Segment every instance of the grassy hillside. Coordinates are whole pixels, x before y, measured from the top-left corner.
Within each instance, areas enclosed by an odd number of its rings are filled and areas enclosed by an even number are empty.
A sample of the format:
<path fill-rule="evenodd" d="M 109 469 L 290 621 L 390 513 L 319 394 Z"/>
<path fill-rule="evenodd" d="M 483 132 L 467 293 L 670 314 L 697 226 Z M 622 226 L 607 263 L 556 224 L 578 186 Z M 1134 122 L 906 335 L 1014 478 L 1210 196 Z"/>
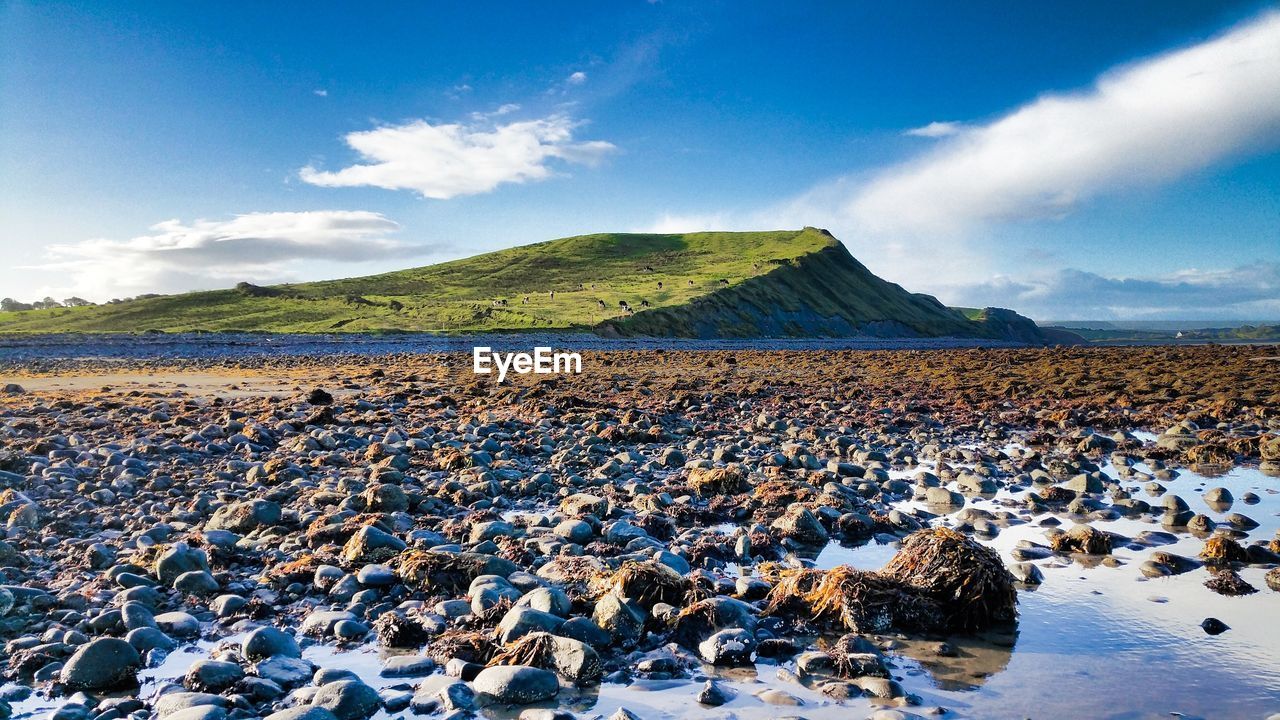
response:
<path fill-rule="evenodd" d="M 808 335 L 961 335 L 997 337 L 985 323 L 878 278 L 850 256 L 844 246 L 823 230 L 807 228 L 797 231 L 672 234 L 602 234 L 573 237 L 499 251 L 431 266 L 351 279 L 263 287 L 241 284 L 235 289 L 146 298 L 112 305 L 0 313 L 0 333 L 193 331 L 354 332 L 401 331 L 451 332 L 577 329 L 609 333 L 695 336 Z"/>

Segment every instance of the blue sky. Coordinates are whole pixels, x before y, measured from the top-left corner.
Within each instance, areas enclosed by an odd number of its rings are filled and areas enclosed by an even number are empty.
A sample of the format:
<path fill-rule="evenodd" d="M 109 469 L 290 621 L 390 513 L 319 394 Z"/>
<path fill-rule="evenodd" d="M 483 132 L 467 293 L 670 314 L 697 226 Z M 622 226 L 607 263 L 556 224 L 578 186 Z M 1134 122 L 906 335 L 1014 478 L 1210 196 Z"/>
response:
<path fill-rule="evenodd" d="M 1042 319 L 1128 317 L 1280 320 L 1280 16 L 1258 2 L 910 3 L 658 3 L 326 4 L 48 3 L 2 2 L 0 6 L 0 277 L 0 296 L 108 297 L 378 272 L 583 232 L 826 226 L 876 273 L 954 304 L 1006 305 Z"/>

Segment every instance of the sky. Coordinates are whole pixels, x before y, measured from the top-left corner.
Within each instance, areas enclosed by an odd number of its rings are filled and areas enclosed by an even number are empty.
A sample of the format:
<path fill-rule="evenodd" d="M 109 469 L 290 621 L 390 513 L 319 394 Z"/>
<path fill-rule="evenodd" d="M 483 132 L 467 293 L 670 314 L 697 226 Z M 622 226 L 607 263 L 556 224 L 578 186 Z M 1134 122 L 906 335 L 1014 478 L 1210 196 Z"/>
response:
<path fill-rule="evenodd" d="M 0 295 L 26 300 L 75 296 L 97 301 L 139 294 L 351 276 L 416 266 L 553 238 L 593 232 L 829 228 L 872 272 L 955 305 L 1009 307 L 1041 320 L 1097 319 L 1280 320 L 1280 7 L 1260 2 L 647 2 L 465 3 L 71 3 L 0 1 Z"/>

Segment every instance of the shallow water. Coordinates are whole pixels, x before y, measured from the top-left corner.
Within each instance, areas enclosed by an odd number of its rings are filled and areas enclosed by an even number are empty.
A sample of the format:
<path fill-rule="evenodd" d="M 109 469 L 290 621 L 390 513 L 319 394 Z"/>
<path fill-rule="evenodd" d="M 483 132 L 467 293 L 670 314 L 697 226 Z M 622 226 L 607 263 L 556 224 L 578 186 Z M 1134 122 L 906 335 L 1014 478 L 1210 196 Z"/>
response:
<path fill-rule="evenodd" d="M 1264 718 L 1280 709 L 1280 636 L 1275 622 L 1280 596 L 1265 586 L 1263 568 L 1245 568 L 1240 574 L 1259 589 L 1258 594 L 1232 598 L 1219 596 L 1201 585 L 1208 575 L 1203 569 L 1168 578 L 1145 579 L 1138 567 L 1154 549 L 1117 547 L 1114 566 L 1091 559 L 1052 558 L 1035 562 L 1046 575 L 1041 587 L 1019 591 L 1020 620 L 1015 629 L 947 640 L 961 652 L 958 658 L 939 658 L 929 649 L 935 642 L 907 641 L 891 654 L 897 679 L 922 701 L 921 715 L 938 706 L 952 711 L 944 717 L 983 718 L 1091 718 L 1121 720 L 1168 718 Z M 623 706 L 645 719 L 691 717 L 761 719 L 790 715 L 829 720 L 866 717 L 874 706 L 864 698 L 838 703 L 805 686 L 778 678 L 778 668 L 762 661 L 753 668 L 726 670 L 704 667 L 706 677 L 717 677 L 738 695 L 726 706 L 709 710 L 693 700 L 704 679 L 648 682 L 563 690 L 558 703 L 586 717 L 606 716 Z M 1280 526 L 1280 500 L 1276 481 L 1251 468 L 1238 468 L 1212 478 L 1185 470 L 1174 480 L 1160 482 L 1196 510 L 1219 520 L 1231 511 L 1244 513 L 1261 524 L 1243 540 L 1271 538 Z M 351 650 L 311 644 L 303 656 L 320 666 L 352 669 L 374 688 L 409 691 L 416 680 L 378 676 L 385 653 L 371 643 Z M 207 656 L 217 641 L 205 640 L 175 652 L 141 677 L 144 693 L 153 693 L 164 681 L 179 681 L 193 661 Z M 871 542 L 855 548 L 830 545 L 815 560 L 821 568 L 846 563 L 865 569 L 877 569 L 897 551 L 894 545 Z M 1045 544 L 1044 529 L 1033 522 L 1005 527 L 998 536 L 983 541 L 1007 554 L 1022 538 Z M 1144 530 L 1162 530 L 1154 520 L 1093 521 L 1095 526 L 1130 538 Z M 41 716 L 65 700 L 36 697 L 15 704 L 15 717 Z M 1238 501 L 1232 509 L 1211 508 L 1200 499 L 1204 489 L 1226 486 Z M 1157 548 L 1194 558 L 1203 541 L 1181 532 L 1177 543 Z M 765 704 L 754 694 L 771 689 L 784 690 L 803 704 L 797 707 Z M 992 498 L 969 498 L 968 505 L 995 511 L 1022 494 L 1003 491 Z M 1208 636 L 1199 623 L 1212 615 L 1232 628 L 1220 636 Z M 480 714 L 495 720 L 516 717 L 520 708 L 489 707 Z M 1243 505 L 1238 499 L 1250 489 L 1262 498 L 1258 505 Z M 1137 482 L 1124 482 L 1136 496 L 1151 499 Z M 412 714 L 380 712 L 380 720 Z"/>
<path fill-rule="evenodd" d="M 1262 718 L 1280 710 L 1280 636 L 1275 623 L 1280 597 L 1265 586 L 1265 569 L 1246 567 L 1239 573 L 1260 592 L 1242 597 L 1223 597 L 1202 586 L 1208 571 L 1197 570 L 1173 577 L 1147 579 L 1138 568 L 1155 549 L 1195 558 L 1203 541 L 1183 531 L 1175 544 L 1134 550 L 1119 545 L 1111 555 L 1120 563 L 1115 568 L 1087 558 L 1036 560 L 1046 577 L 1041 587 L 1020 591 L 1016 646 L 1006 656 L 1007 664 L 969 690 L 949 689 L 923 672 L 904 679 L 904 684 L 928 703 L 945 706 L 967 717 L 1082 717 L 1123 719 L 1169 717 L 1171 713 L 1208 718 Z M 1280 495 L 1276 494 L 1277 481 L 1252 468 L 1238 468 L 1211 478 L 1184 469 L 1178 478 L 1160 483 L 1186 500 L 1192 509 L 1217 520 L 1238 511 L 1261 523 L 1240 542 L 1273 537 L 1280 526 Z M 865 569 L 879 568 L 896 548 L 872 542 L 856 548 L 828 547 L 816 560 L 820 568 L 845 563 Z M 1022 539 L 1047 544 L 1044 527 L 1030 523 L 1004 528 L 997 537 L 983 540 L 1005 556 Z M 1128 537 L 1163 529 L 1154 519 L 1091 521 L 1092 526 Z M 1212 508 L 1200 498 L 1205 489 L 1225 486 L 1238 500 L 1231 509 Z M 995 511 L 1009 509 L 1000 503 L 1016 496 L 1003 491 L 990 499 L 970 498 L 966 505 Z M 1218 636 L 1208 636 L 1199 626 L 1206 617 L 1218 617 L 1232 629 Z M 1124 482 L 1139 497 L 1157 503 L 1159 498 L 1137 488 L 1143 483 Z M 1247 490 L 1260 495 L 1261 503 L 1250 506 L 1238 501 Z M 964 663 L 934 657 L 962 676 Z M 974 653 L 959 637 L 950 642 Z M 1115 478 L 1114 467 L 1104 470 Z"/>

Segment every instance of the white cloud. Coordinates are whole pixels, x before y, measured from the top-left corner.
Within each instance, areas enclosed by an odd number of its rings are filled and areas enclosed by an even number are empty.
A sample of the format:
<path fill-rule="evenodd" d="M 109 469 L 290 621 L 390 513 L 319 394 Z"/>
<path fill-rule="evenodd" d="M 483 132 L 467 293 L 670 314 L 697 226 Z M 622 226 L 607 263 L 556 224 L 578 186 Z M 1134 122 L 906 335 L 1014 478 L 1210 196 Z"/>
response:
<path fill-rule="evenodd" d="M 924 126 L 904 131 L 903 135 L 915 137 L 936 138 L 941 138 L 957 134 L 962 128 L 961 123 L 951 122 L 943 122 L 935 121 Z"/>
<path fill-rule="evenodd" d="M 420 255 L 437 250 L 433 246 L 412 245 L 391 237 L 401 226 L 379 213 L 363 211 L 255 212 L 224 220 L 197 220 L 188 224 L 174 218 L 151 226 L 150 233 L 124 240 L 99 238 L 48 247 L 46 261 L 32 269 L 57 272 L 63 283 L 48 292 L 74 294 L 98 300 L 147 292 L 169 292 L 223 287 L 242 280 L 254 282 L 279 281 L 291 277 L 289 266 L 298 262 L 329 261 L 348 263 Z"/>
<path fill-rule="evenodd" d="M 327 97 L 329 92 L 325 89 L 313 89 L 313 94 L 319 97 Z"/>
<path fill-rule="evenodd" d="M 861 188 L 843 210 L 863 227 L 879 231 L 929 234 L 962 231 L 991 221 L 1060 217 L 1091 197 L 1131 187 L 1166 183 L 1251 149 L 1272 143 L 1280 133 L 1280 13 L 1269 12 L 1212 40 L 1123 67 L 1103 75 L 1089 91 L 1047 95 L 987 124 L 960 130 L 918 159 L 886 170 Z"/>
<path fill-rule="evenodd" d="M 984 282 L 943 288 L 938 294 L 944 301 L 957 305 L 999 306 L 1012 307 L 1039 320 L 1128 319 L 1205 319 L 1280 320 L 1280 263 L 1259 263 L 1225 270 L 1186 270 L 1162 276 L 1139 278 L 1114 278 L 1074 269 L 1066 269 L 1016 278 L 998 276 Z"/>
<path fill-rule="evenodd" d="M 1046 95 L 985 124 L 933 123 L 907 133 L 938 137 L 927 150 L 905 162 L 819 184 L 788 199 L 763 208 L 698 212 L 663 216 L 650 227 L 667 230 L 793 228 L 809 225 L 829 228 L 874 272 L 912 289 L 935 293 L 959 303 L 956 286 L 979 287 L 995 274 L 1018 263 L 986 240 L 997 235 L 1001 221 L 1060 218 L 1091 197 L 1171 181 L 1214 164 L 1263 150 L 1280 140 L 1280 13 L 1269 12 L 1201 44 L 1163 54 L 1103 74 L 1091 89 L 1080 93 Z"/>
<path fill-rule="evenodd" d="M 412 189 L 427 198 L 444 199 L 493 191 L 499 184 L 538 181 L 553 176 L 551 161 L 592 165 L 617 148 L 604 141 L 574 142 L 574 132 L 582 124 L 560 114 L 544 118 L 500 124 L 435 124 L 422 120 L 347 134 L 344 141 L 367 162 L 332 171 L 322 171 L 308 165 L 298 173 L 302 181 L 326 187 L 372 186 L 388 189 Z"/>
<path fill-rule="evenodd" d="M 577 71 L 568 76 L 565 82 L 569 85 L 581 85 L 587 81 L 587 74 L 582 71 Z"/>
<path fill-rule="evenodd" d="M 470 116 L 473 120 L 479 122 L 513 113 L 521 109 L 521 105 L 514 103 L 504 104 L 489 112 L 473 112 Z"/>

